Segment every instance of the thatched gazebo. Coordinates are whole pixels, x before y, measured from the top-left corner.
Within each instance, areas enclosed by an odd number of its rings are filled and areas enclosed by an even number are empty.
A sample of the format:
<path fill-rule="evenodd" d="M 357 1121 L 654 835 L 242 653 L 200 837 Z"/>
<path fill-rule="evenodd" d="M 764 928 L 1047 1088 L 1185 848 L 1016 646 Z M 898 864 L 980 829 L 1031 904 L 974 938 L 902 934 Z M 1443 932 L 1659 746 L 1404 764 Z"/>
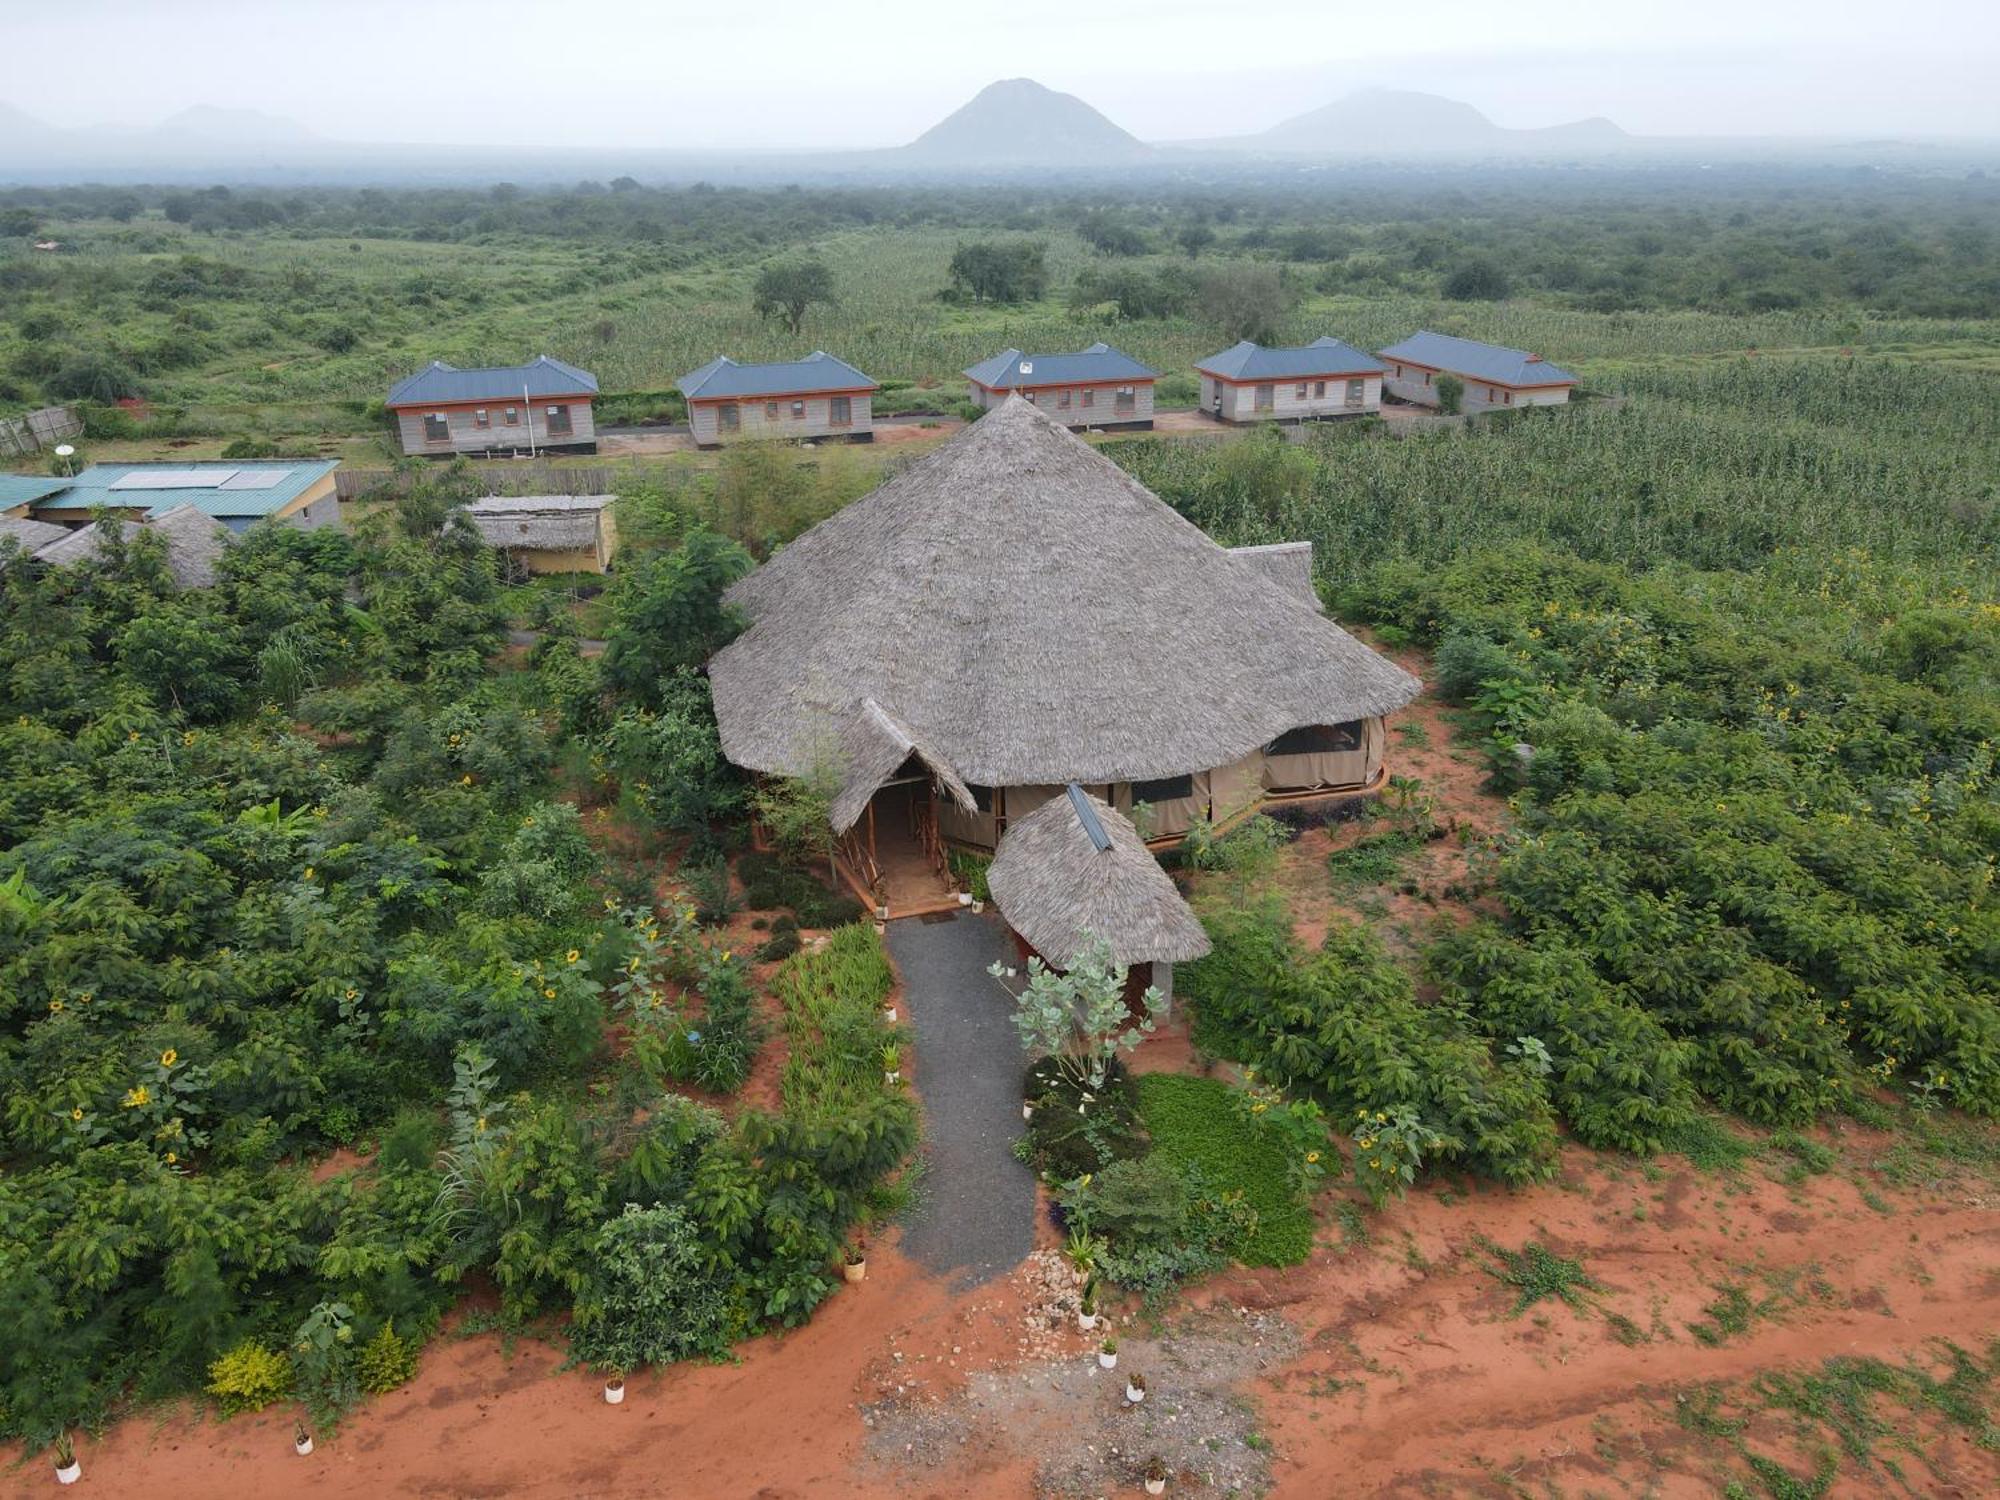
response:
<path fill-rule="evenodd" d="M 1308 544 L 1227 550 L 1035 406 L 1016 397 L 778 552 L 728 593 L 750 624 L 709 667 L 723 752 L 751 772 L 837 778 L 844 863 L 873 894 L 887 881 L 890 842 L 936 865 L 946 843 L 992 851 L 1009 829 L 1073 781 L 1133 822 L 1149 842 L 1177 839 L 1199 818 L 1221 827 L 1271 801 L 1365 794 L 1385 781 L 1383 717 L 1416 696 L 1418 680 L 1344 632 L 1319 611 Z"/>
<path fill-rule="evenodd" d="M 1131 970 L 1140 989 L 1149 979 L 1166 1002 L 1172 998 L 1172 964 L 1204 956 L 1211 948 L 1206 932 L 1132 823 L 1109 805 L 1073 783 L 1006 830 L 987 875 L 994 902 L 1024 947 L 1059 969 L 1066 967 L 1093 937 L 1106 941 L 1117 964 Z"/>

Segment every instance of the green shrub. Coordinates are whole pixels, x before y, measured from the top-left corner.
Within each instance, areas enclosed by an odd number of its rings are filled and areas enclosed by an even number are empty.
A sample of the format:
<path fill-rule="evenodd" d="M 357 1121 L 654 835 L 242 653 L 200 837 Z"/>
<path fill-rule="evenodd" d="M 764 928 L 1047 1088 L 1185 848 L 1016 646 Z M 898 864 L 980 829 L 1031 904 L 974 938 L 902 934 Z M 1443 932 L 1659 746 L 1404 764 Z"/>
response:
<path fill-rule="evenodd" d="M 730 1287 L 728 1275 L 717 1273 L 698 1227 L 681 1208 L 667 1204 L 649 1208 L 627 1203 L 622 1214 L 602 1226 L 592 1247 L 589 1289 L 578 1299 L 572 1342 L 576 1355 L 599 1369 L 619 1373 L 697 1356 L 721 1354 L 726 1348 Z"/>
<path fill-rule="evenodd" d="M 988 902 L 992 899 L 987 875 L 992 862 L 991 857 L 969 850 L 952 847 L 947 854 L 950 871 L 977 901 Z"/>
<path fill-rule="evenodd" d="M 1251 1238 L 1257 1217 L 1240 1192 L 1222 1190 L 1199 1170 L 1157 1155 L 1115 1161 L 1100 1171 L 1067 1183 L 1057 1198 L 1070 1231 L 1102 1240 L 1097 1262 L 1098 1273 L 1128 1290 L 1140 1293 L 1153 1308 L 1181 1284 L 1225 1267 Z"/>
<path fill-rule="evenodd" d="M 404 1338 L 396 1333 L 393 1318 L 384 1322 L 377 1332 L 360 1350 L 357 1357 L 357 1372 L 361 1389 L 370 1395 L 381 1394 L 401 1386 L 415 1376 L 423 1347 L 419 1341 Z"/>
<path fill-rule="evenodd" d="M 208 1365 L 207 1393 L 215 1398 L 222 1415 L 226 1417 L 249 1411 L 258 1411 L 289 1396 L 293 1385 L 291 1364 L 285 1357 L 253 1341 L 244 1341 Z"/>
<path fill-rule="evenodd" d="M 1271 897 L 1204 913 L 1214 950 L 1182 970 L 1183 992 L 1197 1007 L 1197 1040 L 1203 1045 L 1252 1064 L 1283 1087 L 1317 1093 L 1343 1118 L 1408 1105 L 1437 1137 L 1438 1158 L 1508 1182 L 1538 1181 L 1554 1171 L 1556 1130 L 1542 1081 L 1520 1067 L 1500 1065 L 1457 1010 L 1418 1004 L 1410 977 L 1365 930 L 1336 922 L 1317 956 L 1298 952 L 1283 904 Z"/>
<path fill-rule="evenodd" d="M 1135 1090 L 1121 1059 L 1110 1060 L 1104 1086 L 1092 1092 L 1052 1059 L 1044 1058 L 1031 1065 L 1024 1080 L 1025 1099 L 1034 1106 L 1019 1153 L 1048 1182 L 1063 1183 L 1108 1166 L 1110 1162 L 1142 1156 L 1149 1146 L 1139 1115 Z"/>

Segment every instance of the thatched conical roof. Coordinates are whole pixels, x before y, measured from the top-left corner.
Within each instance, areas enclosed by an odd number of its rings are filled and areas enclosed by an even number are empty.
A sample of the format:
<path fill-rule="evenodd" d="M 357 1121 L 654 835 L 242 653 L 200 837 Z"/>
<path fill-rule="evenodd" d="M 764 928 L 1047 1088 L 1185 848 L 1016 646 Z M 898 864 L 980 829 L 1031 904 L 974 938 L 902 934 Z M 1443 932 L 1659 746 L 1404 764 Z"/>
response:
<path fill-rule="evenodd" d="M 1053 797 L 1005 831 L 986 877 L 995 902 L 1011 928 L 1051 964 L 1065 968 L 1092 935 L 1107 940 L 1118 965 L 1192 960 L 1209 952 L 1211 944 L 1201 924 L 1128 819 L 1072 784 L 1065 795 Z"/>
<path fill-rule="evenodd" d="M 1414 698 L 1419 682 L 1323 618 L 1304 609 L 1262 567 L 1236 559 L 1129 476 L 1031 404 L 1015 397 L 851 506 L 806 532 L 729 592 L 751 626 L 710 663 L 723 750 L 734 763 L 756 771 L 799 774 L 871 697 L 969 783 L 1000 785 L 1121 782 L 1173 776 L 1232 763 L 1293 727 L 1383 715 Z"/>
<path fill-rule="evenodd" d="M 169 572 L 182 589 L 210 587 L 217 581 L 220 557 L 235 537 L 224 523 L 191 504 L 182 504 L 146 522 L 120 522 L 122 534 L 128 543 L 146 531 L 159 535 L 165 546 L 165 561 Z M 36 555 L 49 566 L 74 566 L 97 560 L 105 540 L 97 523 L 76 530 Z"/>
<path fill-rule="evenodd" d="M 830 821 L 835 833 L 845 833 L 858 820 L 874 793 L 914 755 L 943 787 L 967 812 L 974 808 L 974 798 L 947 762 L 872 699 L 865 699 L 839 736 L 841 782 L 830 806 Z"/>

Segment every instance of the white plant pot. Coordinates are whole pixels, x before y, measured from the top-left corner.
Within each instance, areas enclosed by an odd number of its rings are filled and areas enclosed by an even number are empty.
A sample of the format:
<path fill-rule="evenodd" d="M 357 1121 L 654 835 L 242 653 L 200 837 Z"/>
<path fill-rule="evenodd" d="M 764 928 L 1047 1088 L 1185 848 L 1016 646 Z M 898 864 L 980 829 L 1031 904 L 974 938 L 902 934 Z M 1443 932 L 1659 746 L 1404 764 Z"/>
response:
<path fill-rule="evenodd" d="M 866 1259 L 843 1264 L 843 1273 L 845 1280 L 849 1283 L 858 1283 L 864 1280 L 866 1275 Z"/>
<path fill-rule="evenodd" d="M 958 895 L 958 901 L 961 906 L 969 906 L 974 904 L 973 897 L 970 892 L 960 892 Z"/>
<path fill-rule="evenodd" d="M 301 1456 L 310 1455 L 314 1450 L 314 1441 L 309 1434 L 302 1441 L 295 1439 L 294 1445 L 295 1453 Z"/>
<path fill-rule="evenodd" d="M 1165 1492 L 1167 1481 L 1163 1479 L 1147 1479 L 1143 1481 L 1145 1492 L 1150 1495 L 1160 1495 Z"/>
<path fill-rule="evenodd" d="M 885 1070 L 884 1076 L 886 1085 L 896 1085 L 900 1079 L 900 1070 Z"/>
<path fill-rule="evenodd" d="M 603 1394 L 605 1402 L 612 1405 L 621 1404 L 625 1398 L 625 1386 L 623 1381 L 605 1383 Z"/>
<path fill-rule="evenodd" d="M 970 903 L 972 911 L 976 914 L 984 913 L 985 905 L 984 901 L 975 899 Z"/>
<path fill-rule="evenodd" d="M 874 924 L 874 930 L 878 936 L 882 936 L 886 935 L 886 921 L 877 919 Z"/>
<path fill-rule="evenodd" d="M 66 1486 L 75 1484 L 81 1478 L 81 1469 L 80 1460 L 73 1460 L 67 1467 L 58 1467 L 55 1471 L 59 1484 Z"/>
<path fill-rule="evenodd" d="M 1107 1371 L 1115 1369 L 1118 1361 L 1118 1355 L 1114 1352 L 1109 1353 L 1100 1351 L 1097 1357 L 1099 1366 Z"/>
<path fill-rule="evenodd" d="M 1022 1117 L 1024 1121 L 1031 1120 L 1035 1108 L 1031 1102 L 1024 1102 L 1022 1106 Z"/>
<path fill-rule="evenodd" d="M 1098 1315 L 1094 1313 L 1086 1313 L 1080 1312 L 1078 1316 L 1079 1326 L 1082 1331 L 1089 1332 L 1096 1328 L 1098 1320 Z"/>
<path fill-rule="evenodd" d="M 1128 1402 L 1135 1405 L 1143 1402 L 1146 1393 L 1143 1389 L 1128 1383 L 1126 1390 L 1126 1398 Z"/>
<path fill-rule="evenodd" d="M 896 1007 L 892 1006 L 886 1006 L 884 1010 L 885 1021 L 890 1024 L 895 1024 L 898 1018 L 898 1012 Z"/>

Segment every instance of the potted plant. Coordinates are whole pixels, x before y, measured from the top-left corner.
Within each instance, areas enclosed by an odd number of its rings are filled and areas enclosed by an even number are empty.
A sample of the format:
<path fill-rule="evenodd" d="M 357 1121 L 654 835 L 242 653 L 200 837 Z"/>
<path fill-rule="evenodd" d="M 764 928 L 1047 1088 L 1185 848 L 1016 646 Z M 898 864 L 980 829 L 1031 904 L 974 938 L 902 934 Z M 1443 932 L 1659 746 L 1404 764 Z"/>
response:
<path fill-rule="evenodd" d="M 973 895 L 970 890 L 962 890 L 956 893 L 958 902 L 961 906 L 971 906 L 975 904 Z"/>
<path fill-rule="evenodd" d="M 65 1430 L 56 1435 L 52 1443 L 55 1471 L 59 1484 L 66 1486 L 76 1483 L 81 1478 L 81 1464 L 76 1456 L 70 1434 Z"/>
<path fill-rule="evenodd" d="M 604 1383 L 603 1398 L 606 1403 L 613 1405 L 621 1404 L 625 1397 L 625 1381 L 621 1373 L 614 1372 Z"/>
<path fill-rule="evenodd" d="M 314 1441 L 303 1419 L 295 1420 L 294 1443 L 295 1453 L 301 1456 L 310 1455 L 314 1449 Z"/>
<path fill-rule="evenodd" d="M 1143 1375 L 1135 1373 L 1128 1376 L 1126 1387 L 1126 1398 L 1128 1402 L 1135 1405 L 1144 1402 L 1147 1388 Z"/>
<path fill-rule="evenodd" d="M 1022 1106 L 1022 1118 L 1026 1121 L 1031 1120 L 1033 1115 L 1035 1106 L 1033 1102 L 1028 1100 L 1024 1100 Z"/>
<path fill-rule="evenodd" d="M 898 1008 L 892 1004 L 884 1006 L 884 1019 L 887 1024 L 894 1025 L 898 1019 Z"/>
<path fill-rule="evenodd" d="M 884 1071 L 885 1084 L 893 1086 L 900 1081 L 900 1046 L 892 1042 L 884 1045 L 881 1049 L 881 1058 Z"/>
<path fill-rule="evenodd" d="M 1079 1319 L 1079 1326 L 1082 1331 L 1087 1332 L 1093 1331 L 1097 1325 L 1098 1317 L 1095 1298 L 1095 1278 L 1086 1281 L 1080 1302 Z"/>
<path fill-rule="evenodd" d="M 1153 1455 L 1146 1461 L 1143 1472 L 1143 1482 L 1146 1493 L 1157 1496 L 1164 1493 L 1169 1475 L 1169 1469 L 1164 1459 L 1158 1455 Z"/>
<path fill-rule="evenodd" d="M 1112 1338 L 1107 1338 L 1101 1343 L 1098 1355 L 1098 1363 L 1101 1368 L 1107 1370 L 1115 1369 L 1118 1361 L 1117 1342 Z"/>
<path fill-rule="evenodd" d="M 857 1240 L 855 1244 L 848 1247 L 844 1253 L 843 1276 L 848 1283 L 858 1283 L 866 1278 L 866 1259 L 865 1242 Z"/>

